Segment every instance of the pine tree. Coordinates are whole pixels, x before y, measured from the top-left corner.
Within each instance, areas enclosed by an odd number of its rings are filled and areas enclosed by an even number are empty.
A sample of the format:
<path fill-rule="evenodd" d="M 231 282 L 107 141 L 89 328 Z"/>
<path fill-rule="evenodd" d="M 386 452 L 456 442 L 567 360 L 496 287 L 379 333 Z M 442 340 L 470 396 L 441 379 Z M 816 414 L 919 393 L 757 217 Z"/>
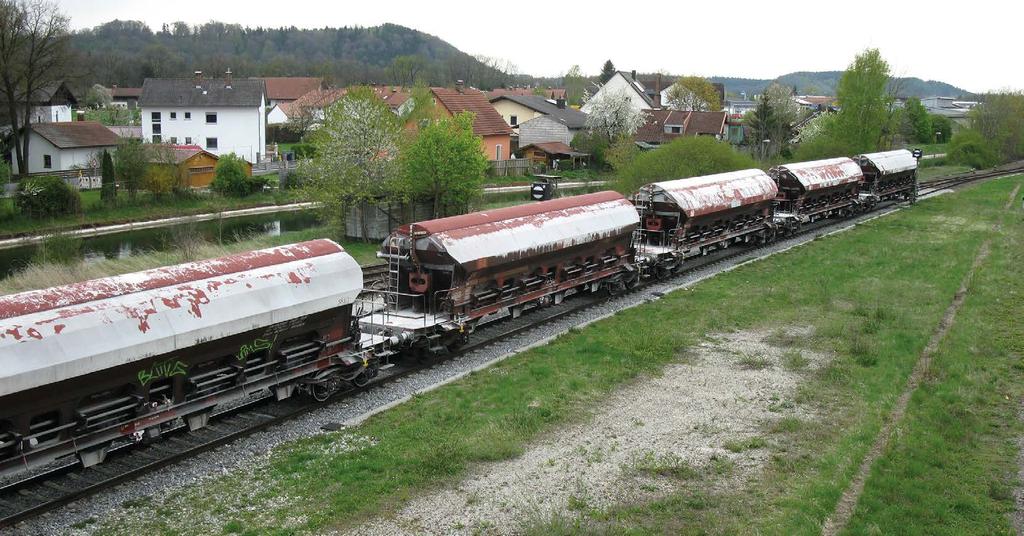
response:
<path fill-rule="evenodd" d="M 101 159 L 101 200 L 106 203 L 111 204 L 115 201 L 116 197 L 115 172 L 113 160 L 109 152 L 104 149 Z"/>
<path fill-rule="evenodd" d="M 616 72 L 616 70 L 611 60 L 609 58 L 604 64 L 601 71 L 600 80 L 603 85 L 605 83 L 613 77 Z"/>

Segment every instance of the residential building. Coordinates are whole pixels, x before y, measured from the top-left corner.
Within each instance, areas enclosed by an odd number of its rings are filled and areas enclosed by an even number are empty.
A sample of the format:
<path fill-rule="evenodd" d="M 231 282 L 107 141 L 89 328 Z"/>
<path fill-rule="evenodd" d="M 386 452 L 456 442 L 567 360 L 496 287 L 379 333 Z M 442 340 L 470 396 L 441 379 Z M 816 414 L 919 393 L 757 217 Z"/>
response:
<path fill-rule="evenodd" d="M 225 78 L 204 79 L 200 71 L 191 79 L 145 79 L 141 99 L 143 138 L 146 142 L 195 145 L 219 156 L 233 152 L 251 163 L 258 163 L 264 154 L 266 139 L 266 89 L 263 79 L 232 79 L 229 69 Z"/>
<path fill-rule="evenodd" d="M 513 88 L 498 88 L 485 92 L 490 100 L 503 96 L 540 96 L 553 100 L 566 99 L 566 88 L 550 88 L 552 87 L 542 88 L 517 87 Z"/>
<path fill-rule="evenodd" d="M 50 84 L 36 91 L 32 100 L 29 123 L 44 123 L 67 122 L 72 121 L 72 108 L 77 107 L 77 100 L 65 83 L 63 81 Z"/>
<path fill-rule="evenodd" d="M 755 109 L 757 105 L 757 101 L 742 99 L 729 99 L 724 102 L 723 108 L 729 115 L 737 115 L 741 116 L 747 112 Z"/>
<path fill-rule="evenodd" d="M 431 90 L 438 108 L 446 115 L 452 116 L 464 112 L 471 112 L 475 114 L 473 126 L 473 133 L 482 138 L 482 148 L 486 157 L 491 160 L 507 160 L 511 153 L 511 140 L 512 130 L 502 117 L 488 101 L 483 92 L 470 88 L 465 88 L 461 80 L 454 89 L 434 87 Z"/>
<path fill-rule="evenodd" d="M 288 123 L 292 106 L 296 101 L 291 101 L 289 102 L 282 102 L 272 106 L 270 110 L 267 114 L 267 125 L 282 125 Z"/>
<path fill-rule="evenodd" d="M 582 112 L 589 113 L 592 106 L 606 95 L 623 91 L 629 96 L 632 106 L 638 110 L 651 110 L 660 107 L 648 95 L 646 87 L 636 79 L 636 72 L 627 73 L 620 71 L 614 74 L 605 84 L 601 86 L 581 108 Z"/>
<path fill-rule="evenodd" d="M 111 106 L 123 108 L 137 108 L 139 99 L 142 92 L 142 87 L 120 87 L 114 84 L 111 89 Z"/>
<path fill-rule="evenodd" d="M 795 103 L 806 109 L 815 110 L 823 110 L 832 107 L 836 101 L 836 97 L 827 96 L 805 95 L 792 96 Z"/>
<path fill-rule="evenodd" d="M 723 111 L 715 112 L 664 110 L 653 110 L 645 112 L 648 121 L 634 134 L 634 139 L 640 147 L 648 148 L 667 143 L 677 138 L 687 136 L 712 136 L 718 139 L 724 139 L 726 134 L 726 121 L 727 113 Z"/>
<path fill-rule="evenodd" d="M 411 89 L 400 86 L 380 85 L 370 86 L 375 92 L 391 109 L 395 114 L 400 116 L 411 110 L 413 103 L 411 99 Z"/>
<path fill-rule="evenodd" d="M 587 114 L 567 106 L 564 99 L 550 100 L 544 97 L 534 95 L 524 96 L 506 95 L 492 98 L 490 102 L 508 125 L 519 133 L 519 146 L 548 142 L 559 142 L 569 145 L 576 134 L 585 128 Z"/>
<path fill-rule="evenodd" d="M 38 173 L 97 168 L 99 160 L 98 153 L 105 149 L 115 150 L 119 140 L 117 135 L 104 125 L 91 121 L 78 122 L 43 122 L 30 125 L 29 144 L 29 161 L 27 170 L 20 169 L 14 149 L 10 150 L 14 173 Z"/>
<path fill-rule="evenodd" d="M 323 79 L 316 77 L 263 77 L 257 79 L 265 82 L 266 88 L 266 96 L 268 109 L 272 108 L 280 103 L 293 102 L 311 91 L 321 89 L 324 85 Z"/>

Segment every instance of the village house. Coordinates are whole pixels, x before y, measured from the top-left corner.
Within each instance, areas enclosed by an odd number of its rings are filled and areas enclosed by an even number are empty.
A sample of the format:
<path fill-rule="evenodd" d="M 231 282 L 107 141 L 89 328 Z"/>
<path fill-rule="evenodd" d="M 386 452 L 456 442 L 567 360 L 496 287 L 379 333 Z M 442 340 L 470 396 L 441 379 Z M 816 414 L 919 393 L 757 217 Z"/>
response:
<path fill-rule="evenodd" d="M 197 71 L 192 79 L 145 79 L 141 99 L 143 138 L 145 142 L 196 145 L 218 156 L 233 153 L 251 163 L 258 163 L 264 155 L 266 139 L 266 88 L 262 79 L 233 79 L 229 70 L 223 79 L 204 79 L 201 71 Z"/>
<path fill-rule="evenodd" d="M 29 123 L 45 123 L 68 122 L 73 121 L 72 111 L 78 104 L 77 100 L 65 83 L 61 81 L 46 86 L 36 91 L 32 99 Z"/>
<path fill-rule="evenodd" d="M 471 112 L 475 114 L 473 126 L 473 133 L 482 138 L 482 148 L 486 157 L 491 160 L 499 161 L 508 159 L 511 153 L 511 141 L 512 129 L 488 101 L 484 93 L 478 90 L 464 87 L 463 83 L 459 81 L 454 89 L 434 87 L 431 91 L 440 110 L 446 115 L 451 116 L 464 112 Z"/>
<path fill-rule="evenodd" d="M 560 142 L 568 145 L 576 135 L 585 128 L 587 114 L 567 106 L 565 99 L 550 100 L 544 97 L 533 95 L 525 96 L 506 95 L 492 98 L 491 103 L 507 124 L 518 132 L 520 147 L 530 144 L 549 142 Z"/>
<path fill-rule="evenodd" d="M 257 79 L 265 82 L 266 90 L 267 107 L 271 109 L 275 106 L 281 103 L 293 102 L 311 91 L 321 89 L 324 85 L 323 79 L 318 77 L 262 77 Z"/>
<path fill-rule="evenodd" d="M 485 92 L 489 99 L 493 100 L 498 97 L 507 96 L 540 96 L 551 100 L 566 99 L 566 88 L 540 88 L 516 87 L 514 88 L 498 88 Z"/>
<path fill-rule="evenodd" d="M 687 136 L 712 136 L 718 139 L 724 139 L 726 135 L 726 119 L 727 113 L 723 111 L 715 112 L 682 111 L 672 110 L 652 110 L 645 112 L 646 122 L 634 135 L 635 142 L 642 148 L 650 148 L 670 142 L 677 138 Z"/>
<path fill-rule="evenodd" d="M 138 102 L 142 92 L 142 87 L 120 87 L 114 84 L 110 90 L 111 96 L 111 106 L 121 108 L 129 108 L 133 109 L 138 107 Z"/>
<path fill-rule="evenodd" d="M 20 169 L 14 149 L 10 150 L 14 173 L 36 173 L 64 171 L 78 169 L 90 169 L 98 167 L 99 158 L 98 154 L 105 149 L 111 151 L 115 150 L 119 140 L 118 136 L 107 127 L 97 122 L 89 121 L 77 122 L 46 122 L 31 124 L 29 131 L 29 161 L 27 170 Z"/>
<path fill-rule="evenodd" d="M 645 86 L 636 79 L 636 70 L 629 73 L 619 71 L 614 74 L 605 84 L 601 86 L 581 108 L 582 112 L 589 113 L 594 104 L 610 94 L 616 94 L 623 91 L 627 94 L 634 109 L 641 110 L 651 110 L 660 107 L 650 97 Z"/>

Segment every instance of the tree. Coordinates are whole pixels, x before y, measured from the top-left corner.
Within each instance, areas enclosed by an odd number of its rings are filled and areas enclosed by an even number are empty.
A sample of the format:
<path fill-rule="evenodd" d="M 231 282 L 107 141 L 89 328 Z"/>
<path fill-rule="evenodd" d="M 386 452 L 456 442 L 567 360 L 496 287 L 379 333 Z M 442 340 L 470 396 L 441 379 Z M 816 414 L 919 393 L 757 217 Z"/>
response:
<path fill-rule="evenodd" d="M 600 98 L 589 98 L 586 102 L 589 109 L 585 124 L 590 131 L 606 138 L 610 144 L 622 136 L 632 136 L 639 128 L 645 124 L 646 116 L 643 111 L 633 106 L 629 89 L 623 88 L 615 91 L 609 91 L 602 93 Z"/>
<path fill-rule="evenodd" d="M 579 65 L 572 65 L 563 77 L 563 83 L 566 93 L 566 99 L 569 104 L 578 106 L 582 104 L 582 100 L 586 86 L 586 79 L 582 73 Z"/>
<path fill-rule="evenodd" d="M 756 145 L 755 154 L 759 154 L 762 159 L 773 157 L 786 148 L 793 137 L 792 129 L 794 124 L 800 116 L 800 107 L 794 102 L 791 87 L 772 82 L 758 98 L 758 103 L 754 110 L 748 113 L 745 123 L 751 130 L 753 141 Z"/>
<path fill-rule="evenodd" d="M 395 57 L 392 61 L 389 67 L 389 72 L 393 83 L 405 86 L 411 86 L 417 82 L 421 72 L 425 69 L 426 63 L 422 57 L 417 55 L 404 55 Z"/>
<path fill-rule="evenodd" d="M 851 149 L 853 153 L 864 153 L 878 150 L 883 137 L 889 116 L 888 112 L 891 98 L 887 92 L 887 86 L 889 82 L 889 65 L 881 56 L 877 49 L 868 49 L 857 56 L 842 76 L 837 87 L 837 95 L 840 111 L 836 121 L 835 132 L 839 139 Z"/>
<path fill-rule="evenodd" d="M 643 185 L 652 182 L 685 178 L 757 167 L 755 162 L 748 156 L 737 151 L 730 145 L 706 136 L 680 137 L 665 145 L 653 150 L 641 153 L 617 172 L 619 176 L 615 184 L 615 189 L 629 196 Z"/>
<path fill-rule="evenodd" d="M 148 164 L 146 173 L 141 184 L 142 188 L 150 192 L 154 197 L 158 198 L 180 189 L 182 176 L 173 151 L 170 146 L 162 144 L 150 144 L 145 146 L 148 157 Z M 245 174 L 244 167 L 240 166 L 243 175 Z"/>
<path fill-rule="evenodd" d="M 58 5 L 42 1 L 12 0 L 0 0 L 0 98 L 4 103 L 12 127 L 11 140 L 15 150 L 15 158 L 21 171 L 27 173 L 29 158 L 29 136 L 23 131 L 30 122 L 33 102 L 44 88 L 60 81 L 65 71 L 69 19 L 58 11 Z"/>
<path fill-rule="evenodd" d="M 933 134 L 935 137 L 935 141 L 939 143 L 947 143 L 951 140 L 952 134 L 952 121 L 947 117 L 936 114 L 929 114 L 929 120 L 931 123 Z"/>
<path fill-rule="evenodd" d="M 99 109 L 108 107 L 111 103 L 112 100 L 111 93 L 107 88 L 99 84 L 94 84 L 87 92 L 84 101 L 86 107 L 93 109 Z"/>
<path fill-rule="evenodd" d="M 614 65 L 610 59 L 603 64 L 600 75 L 599 79 L 601 84 L 607 83 L 616 73 L 616 69 Z"/>
<path fill-rule="evenodd" d="M 461 213 L 468 209 L 469 202 L 481 193 L 481 185 L 489 164 L 482 150 L 482 139 L 472 133 L 474 114 L 465 112 L 450 118 L 444 118 L 430 123 L 421 129 L 413 142 L 406 147 L 402 160 L 403 173 L 411 194 L 418 198 L 431 200 L 435 217 Z"/>
<path fill-rule="evenodd" d="M 697 76 L 682 76 L 667 90 L 667 105 L 675 110 L 694 111 L 717 111 L 721 109 L 721 105 L 717 89 L 707 79 Z"/>
<path fill-rule="evenodd" d="M 146 175 L 149 164 L 146 148 L 140 140 L 128 138 L 122 138 L 119 142 L 115 155 L 115 176 L 127 191 L 131 200 L 135 200 L 140 186 Z"/>
<path fill-rule="evenodd" d="M 219 157 L 214 171 L 215 175 L 211 185 L 212 190 L 222 195 L 237 197 L 244 197 L 263 189 L 267 182 L 266 178 L 249 176 L 246 170 L 246 162 L 240 157 L 232 152 Z"/>
<path fill-rule="evenodd" d="M 906 101 L 904 108 L 902 126 L 902 134 L 910 141 L 918 143 L 931 143 L 934 139 L 934 133 L 931 119 L 926 109 L 917 97 L 909 97 Z"/>
<path fill-rule="evenodd" d="M 1003 92 L 985 95 L 982 103 L 974 108 L 969 115 L 971 128 L 978 131 L 996 151 L 1000 160 L 1004 162 L 1024 158 L 1024 92 Z"/>
<path fill-rule="evenodd" d="M 104 148 L 101 158 L 101 199 L 104 203 L 111 204 L 116 203 L 116 196 L 115 171 L 113 159 L 108 151 Z"/>
<path fill-rule="evenodd" d="M 344 233 L 349 210 L 365 202 L 374 202 L 385 196 L 400 193 L 398 160 L 401 129 L 398 119 L 388 106 L 368 87 L 352 88 L 338 101 L 327 107 L 323 124 L 311 138 L 317 155 L 303 162 L 303 169 L 308 178 L 306 187 L 312 198 L 320 202 L 320 215 L 341 237 Z M 361 236 L 367 236 L 365 228 Z"/>

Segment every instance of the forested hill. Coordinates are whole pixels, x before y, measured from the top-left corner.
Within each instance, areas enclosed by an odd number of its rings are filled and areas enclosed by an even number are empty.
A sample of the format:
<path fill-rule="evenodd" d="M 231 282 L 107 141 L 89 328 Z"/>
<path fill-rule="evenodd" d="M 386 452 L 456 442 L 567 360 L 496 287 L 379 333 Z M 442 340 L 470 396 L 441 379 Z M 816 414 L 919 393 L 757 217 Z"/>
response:
<path fill-rule="evenodd" d="M 797 94 L 812 95 L 835 95 L 837 86 L 843 71 L 824 71 L 822 72 L 796 72 L 783 75 L 774 80 L 784 85 L 795 86 Z M 927 81 L 913 77 L 897 79 L 902 86 L 899 92 L 900 96 L 915 96 L 919 97 L 936 96 L 956 97 L 970 95 L 967 91 L 941 81 Z M 711 82 L 724 83 L 727 93 L 737 96 L 744 91 L 749 98 L 762 92 L 773 80 L 715 76 L 710 78 Z"/>
<path fill-rule="evenodd" d="M 420 77 L 431 84 L 448 85 L 459 79 L 485 89 L 505 83 L 510 77 L 492 65 L 487 65 L 437 37 L 392 23 L 374 27 L 349 27 L 316 29 L 243 27 L 239 25 L 214 22 L 193 26 L 181 22 L 165 25 L 155 31 L 142 22 L 116 20 L 91 29 L 79 30 L 72 35 L 71 46 L 77 54 L 78 86 L 99 83 L 106 85 L 139 86 L 146 77 L 184 77 L 196 70 L 220 74 L 230 67 L 237 76 L 323 76 L 334 84 L 371 83 L 407 83 Z"/>

